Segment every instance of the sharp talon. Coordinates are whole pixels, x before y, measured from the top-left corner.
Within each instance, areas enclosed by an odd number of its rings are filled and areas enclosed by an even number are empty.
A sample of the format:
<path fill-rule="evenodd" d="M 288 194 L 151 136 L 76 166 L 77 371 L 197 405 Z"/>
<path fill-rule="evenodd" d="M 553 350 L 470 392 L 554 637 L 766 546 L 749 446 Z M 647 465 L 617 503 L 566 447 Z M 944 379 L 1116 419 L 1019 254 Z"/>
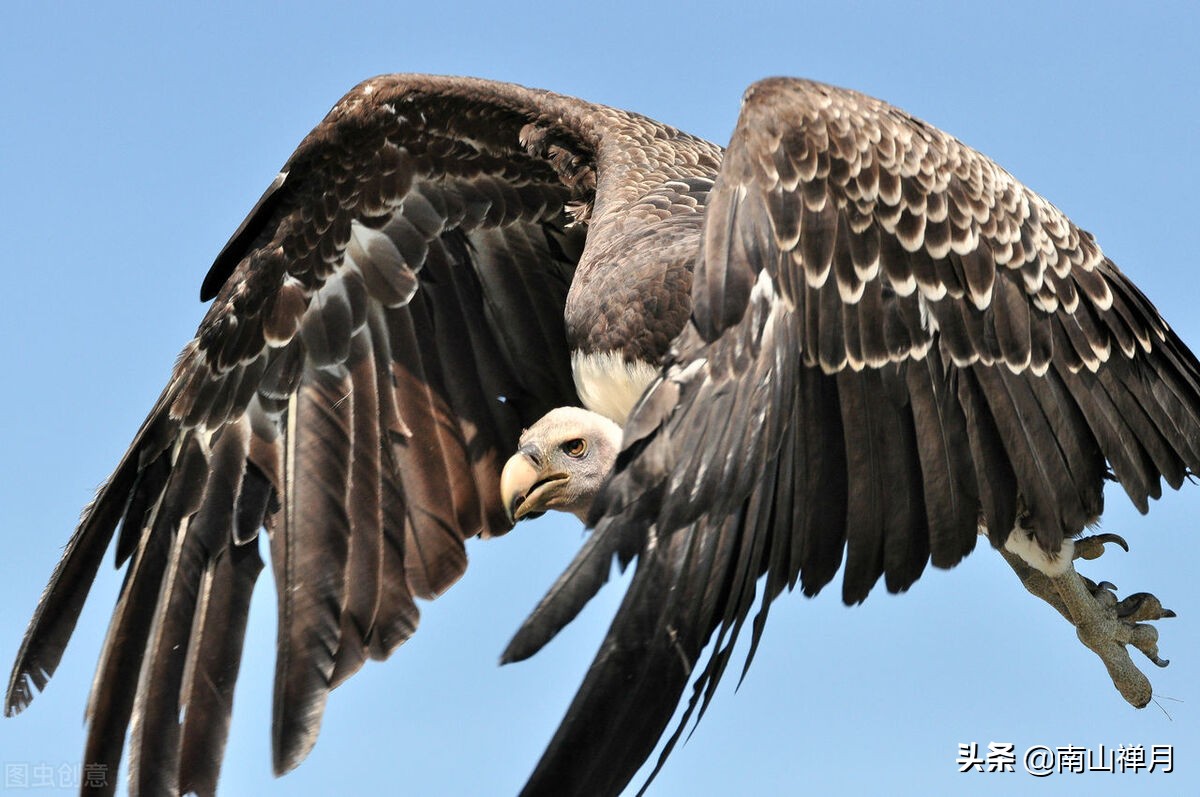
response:
<path fill-rule="evenodd" d="M 1115 592 L 1118 589 L 1116 585 L 1109 581 L 1101 581 L 1097 586 L 1097 588 L 1111 591 Z"/>
<path fill-rule="evenodd" d="M 1120 604 L 1114 591 L 1115 587 L 1110 586 L 1106 590 L 1102 584 L 1090 591 L 1092 596 L 1099 605 L 1105 609 L 1113 609 Z"/>
<path fill-rule="evenodd" d="M 1160 668 L 1168 666 L 1169 660 L 1159 658 L 1157 645 L 1158 637 L 1158 631 L 1153 625 L 1138 623 L 1130 627 L 1129 641 L 1151 661 Z"/>
<path fill-rule="evenodd" d="M 1118 545 L 1128 553 L 1130 549 L 1126 541 L 1119 535 L 1112 533 L 1103 533 L 1075 540 L 1074 558 L 1081 558 L 1093 561 L 1104 553 L 1104 546 L 1110 543 Z"/>
<path fill-rule="evenodd" d="M 1130 595 L 1115 605 L 1118 618 L 1126 621 L 1139 622 L 1175 617 L 1175 613 L 1171 610 L 1164 608 L 1157 597 L 1149 593 L 1142 592 Z"/>

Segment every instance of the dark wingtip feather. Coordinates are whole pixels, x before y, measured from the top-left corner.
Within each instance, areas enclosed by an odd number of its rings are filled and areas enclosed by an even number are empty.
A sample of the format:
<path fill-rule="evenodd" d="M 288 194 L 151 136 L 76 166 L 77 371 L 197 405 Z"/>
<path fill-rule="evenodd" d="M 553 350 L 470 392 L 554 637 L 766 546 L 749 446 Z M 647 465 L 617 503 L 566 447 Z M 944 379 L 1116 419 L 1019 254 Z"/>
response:
<path fill-rule="evenodd" d="M 675 585 L 665 570 L 670 568 L 655 557 L 641 562 L 607 636 L 563 720 L 521 793 L 522 797 L 618 794 L 649 756 L 668 722 L 688 681 L 703 644 L 691 635 L 698 629 L 672 626 L 673 612 L 682 608 L 671 597 Z"/>
<path fill-rule="evenodd" d="M 524 660 L 538 652 L 563 628 L 572 621 L 608 580 L 615 555 L 621 555 L 627 560 L 630 540 L 621 527 L 613 524 L 593 532 L 567 568 L 554 583 L 540 602 L 522 624 L 501 655 L 500 661 L 502 665 Z"/>
<path fill-rule="evenodd" d="M 280 527 L 271 537 L 272 564 L 276 574 L 279 614 L 272 735 L 273 763 L 277 775 L 298 766 L 315 743 L 329 690 L 340 638 L 341 617 L 345 604 L 345 565 L 348 557 L 349 519 L 344 501 L 349 480 L 350 427 L 353 402 L 348 375 L 342 372 L 308 371 L 289 412 L 292 428 L 288 440 L 284 482 L 289 485 L 278 520 Z"/>
<path fill-rule="evenodd" d="M 185 710 L 180 739 L 178 784 L 181 792 L 209 797 L 215 793 L 230 723 L 234 688 L 240 666 L 250 602 L 256 580 L 264 566 L 257 545 L 234 545 L 213 564 L 202 615 L 198 610 L 196 622 L 199 632 L 194 647 L 190 681 L 185 684 L 182 700 Z"/>
<path fill-rule="evenodd" d="M 135 441 L 112 476 L 101 488 L 95 500 L 84 509 L 80 523 L 70 540 L 41 597 L 14 663 L 5 698 L 4 716 L 15 716 L 30 704 L 36 693 L 42 691 L 57 668 L 109 543 L 125 509 L 129 494 L 136 481 L 139 440 Z"/>

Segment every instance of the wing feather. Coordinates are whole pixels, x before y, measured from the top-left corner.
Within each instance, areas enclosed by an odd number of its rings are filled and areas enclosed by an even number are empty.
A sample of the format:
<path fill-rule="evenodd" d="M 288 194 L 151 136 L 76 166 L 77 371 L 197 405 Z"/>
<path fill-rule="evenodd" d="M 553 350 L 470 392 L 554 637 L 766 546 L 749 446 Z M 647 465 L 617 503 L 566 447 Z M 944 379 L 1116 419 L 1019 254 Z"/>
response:
<path fill-rule="evenodd" d="M 335 668 L 330 677 L 331 685 L 337 685 L 359 669 L 367 657 L 366 648 L 378 609 L 384 544 L 382 499 L 381 418 L 378 405 L 379 384 L 369 335 L 356 335 L 349 371 L 352 419 L 350 469 L 345 500 L 349 518 L 349 549 L 347 557 L 345 610 L 342 614 Z"/>
<path fill-rule="evenodd" d="M 193 636 L 204 627 L 194 625 L 197 617 L 203 620 L 202 601 L 207 599 L 211 583 L 208 568 L 216 553 L 227 547 L 246 462 L 249 432 L 245 422 L 224 427 L 211 444 L 211 453 L 203 464 L 208 471 L 197 512 L 181 521 L 162 583 L 162 591 L 148 648 L 145 676 L 139 678 L 130 745 L 141 752 L 131 756 L 130 780 L 139 794 L 179 793 L 178 773 L 182 731 L 178 719 L 184 705 L 198 647 Z M 154 761 L 154 766 L 140 767 L 140 763 Z M 204 441 L 197 442 L 202 454 Z"/>
<path fill-rule="evenodd" d="M 278 587 L 279 617 L 276 663 L 273 732 L 274 771 L 287 772 L 303 759 L 314 744 L 340 642 L 341 617 L 345 606 L 345 572 L 348 555 L 350 526 L 346 498 L 349 483 L 352 403 L 349 375 L 341 367 L 336 372 L 317 369 L 307 372 L 289 406 L 283 473 L 283 505 L 272 524 L 271 558 Z"/>
<path fill-rule="evenodd" d="M 522 429 L 552 407 L 575 403 L 562 312 L 587 229 L 569 229 L 568 202 L 594 202 L 597 145 L 618 112 L 538 91 L 469 79 L 384 76 L 352 90 L 303 142 L 217 258 L 201 289 L 213 303 L 129 451 L 84 516 L 46 590 L 14 667 L 5 711 L 20 711 L 53 674 L 102 556 L 117 529 L 116 562 L 128 570 L 92 688 L 86 758 L 116 772 L 129 728 L 131 782 L 136 792 L 214 791 L 225 744 L 250 595 L 259 570 L 258 529 L 268 528 L 280 619 L 272 738 L 276 771 L 295 767 L 315 741 L 328 692 L 371 657 L 384 658 L 415 631 L 419 615 L 415 599 L 437 597 L 464 573 L 466 538 L 508 531 L 498 494 L 499 469 Z"/>
<path fill-rule="evenodd" d="M 956 373 L 945 368 L 940 357 L 934 355 L 910 364 L 906 370 L 907 388 L 911 401 L 915 438 L 913 442 L 919 458 L 928 528 L 931 561 L 936 567 L 949 568 L 956 564 L 973 549 L 977 536 L 973 525 L 978 523 L 980 500 L 969 452 L 967 425 L 962 406 L 954 398 Z"/>
<path fill-rule="evenodd" d="M 998 547 L 1019 524 L 1050 552 L 1098 516 L 1108 467 L 1141 509 L 1168 484 L 1200 471 L 1200 365 L 1085 232 L 982 155 L 901 111 L 860 94 L 804 81 L 773 78 L 751 87 L 709 202 L 695 273 L 692 322 L 674 343 L 663 373 L 634 411 L 618 466 L 593 506 L 596 534 L 640 542 L 632 584 L 580 691 L 526 790 L 544 794 L 574 760 L 581 771 L 605 761 L 604 782 L 619 790 L 634 773 L 674 709 L 705 644 L 712 643 L 708 661 L 699 671 L 684 721 L 707 704 L 754 601 L 756 579 L 765 574 L 750 648 L 754 651 L 771 601 L 797 580 L 812 595 L 832 579 L 845 555 L 844 601 L 860 602 L 881 575 L 892 592 L 909 588 L 928 563 L 950 568 L 971 550 L 981 528 Z M 711 608 L 672 602 L 703 580 L 718 598 Z M 638 692 L 646 659 L 656 661 L 655 685 L 671 695 Z M 620 739 L 588 737 L 588 728 L 617 727 Z M 556 585 L 557 595 L 578 597 L 568 583 Z M 636 717 L 626 712 L 629 699 L 643 701 Z M 554 614 L 552 595 L 538 612 Z"/>
<path fill-rule="evenodd" d="M 228 736 L 234 689 L 240 665 L 252 591 L 263 565 L 257 545 L 236 545 L 227 549 L 207 566 L 193 628 L 194 635 L 189 645 L 190 665 L 184 676 L 183 705 L 185 712 L 180 733 L 179 771 L 178 784 L 182 793 L 195 793 L 204 797 L 215 795 L 220 766 Z"/>
<path fill-rule="evenodd" d="M 116 771 L 124 744 L 125 729 L 135 708 L 138 679 L 126 677 L 126 673 L 137 673 L 141 670 L 156 617 L 165 572 L 170 565 L 175 537 L 181 521 L 199 508 L 207 465 L 204 452 L 193 434 L 183 437 L 171 453 L 171 472 L 158 498 L 143 518 L 141 538 L 132 556 L 93 684 L 86 714 L 90 730 L 84 753 L 86 761 L 102 764 L 107 771 Z M 114 782 L 103 787 L 110 793 L 116 788 Z"/>

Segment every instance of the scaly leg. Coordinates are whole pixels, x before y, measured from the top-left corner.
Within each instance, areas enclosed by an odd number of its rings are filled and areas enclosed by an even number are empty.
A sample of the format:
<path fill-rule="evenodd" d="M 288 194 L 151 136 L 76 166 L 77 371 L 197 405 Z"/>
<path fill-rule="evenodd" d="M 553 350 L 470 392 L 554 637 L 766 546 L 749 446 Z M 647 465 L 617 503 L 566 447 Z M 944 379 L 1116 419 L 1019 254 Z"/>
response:
<path fill-rule="evenodd" d="M 1076 558 L 1094 559 L 1103 554 L 1105 543 L 1117 543 L 1128 552 L 1128 546 L 1122 538 L 1113 534 L 1096 535 L 1075 541 L 1072 551 L 1066 544 L 1057 558 L 1048 557 L 1031 539 L 1021 539 L 1022 531 L 1014 530 L 1001 553 L 1016 573 L 1028 591 L 1049 603 L 1076 627 L 1079 639 L 1103 661 L 1115 686 L 1129 703 L 1141 709 L 1149 702 L 1152 692 L 1149 680 L 1132 661 L 1126 646 L 1132 644 L 1158 666 L 1165 667 L 1169 662 L 1158 657 L 1158 631 L 1148 621 L 1174 617 L 1174 612 L 1164 608 L 1156 597 L 1148 593 L 1136 593 L 1118 602 L 1115 593 L 1115 586 L 1107 582 L 1096 583 L 1077 574 L 1071 561 Z"/>

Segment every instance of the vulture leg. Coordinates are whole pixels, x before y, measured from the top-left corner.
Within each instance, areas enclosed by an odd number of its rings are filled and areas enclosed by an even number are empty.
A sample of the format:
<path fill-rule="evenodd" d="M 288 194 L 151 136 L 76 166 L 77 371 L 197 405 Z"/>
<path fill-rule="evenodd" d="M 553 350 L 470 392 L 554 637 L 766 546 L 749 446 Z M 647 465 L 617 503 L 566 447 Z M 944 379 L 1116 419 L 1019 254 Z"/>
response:
<path fill-rule="evenodd" d="M 1000 551 L 1029 592 L 1049 603 L 1076 627 L 1079 640 L 1095 653 L 1105 665 L 1116 688 L 1129 703 L 1141 709 L 1149 702 L 1152 692 L 1149 680 L 1132 661 L 1126 646 L 1132 644 L 1159 667 L 1165 667 L 1169 661 L 1158 658 L 1158 631 L 1148 621 L 1174 617 L 1175 612 L 1164 608 L 1158 598 L 1148 593 L 1135 593 L 1122 600 L 1117 599 L 1114 586 L 1108 582 L 1096 583 L 1078 574 L 1070 560 L 1056 574 L 1050 575 L 1031 565 L 1023 557 L 1007 547 Z M 1102 534 L 1076 540 L 1071 558 L 1095 559 L 1102 554 L 1106 543 L 1115 543 L 1128 550 L 1126 542 L 1116 534 Z"/>

